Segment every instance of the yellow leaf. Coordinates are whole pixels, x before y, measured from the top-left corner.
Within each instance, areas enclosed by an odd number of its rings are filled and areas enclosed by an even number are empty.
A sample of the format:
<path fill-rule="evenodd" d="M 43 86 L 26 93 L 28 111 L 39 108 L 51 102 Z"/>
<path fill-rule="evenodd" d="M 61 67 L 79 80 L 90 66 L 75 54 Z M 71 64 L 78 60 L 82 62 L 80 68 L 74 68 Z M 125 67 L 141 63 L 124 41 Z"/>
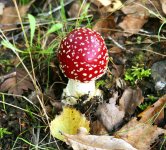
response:
<path fill-rule="evenodd" d="M 89 127 L 89 121 L 86 120 L 85 116 L 75 109 L 73 108 L 68 107 L 64 107 L 63 110 L 63 111 L 58 117 L 57 115 L 53 121 L 51 121 L 50 128 L 51 134 L 58 139 L 64 141 L 64 136 L 60 133 L 63 132 L 61 133 L 73 134 L 77 134 L 77 130 L 81 127 L 82 127 L 86 128 L 89 133 L 90 128 Z"/>

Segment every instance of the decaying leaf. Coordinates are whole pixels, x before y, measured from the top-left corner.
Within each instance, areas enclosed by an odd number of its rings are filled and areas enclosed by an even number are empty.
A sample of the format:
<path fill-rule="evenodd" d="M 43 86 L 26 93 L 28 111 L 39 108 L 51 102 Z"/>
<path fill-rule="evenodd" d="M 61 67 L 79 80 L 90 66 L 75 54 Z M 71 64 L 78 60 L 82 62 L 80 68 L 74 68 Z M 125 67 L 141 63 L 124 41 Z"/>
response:
<path fill-rule="evenodd" d="M 66 143 L 70 145 L 75 150 L 116 150 L 120 149 L 125 150 L 136 150 L 136 149 L 125 141 L 121 139 L 115 138 L 112 136 L 104 136 L 88 135 L 85 129 L 86 128 L 81 128 L 77 135 L 72 135 L 64 133 L 63 134 L 65 137 Z"/>
<path fill-rule="evenodd" d="M 124 110 L 120 110 L 119 106 L 115 104 L 117 103 L 116 102 L 118 98 L 118 93 L 115 93 L 111 99 L 110 97 L 109 103 L 104 103 L 100 105 L 99 106 L 97 109 L 96 113 L 100 121 L 101 121 L 108 131 L 110 131 L 114 128 L 119 126 L 122 122 L 125 114 Z"/>
<path fill-rule="evenodd" d="M 156 17 L 156 15 L 163 14 L 163 13 L 165 10 L 164 8 L 165 4 L 166 3 L 161 0 L 160 1 L 153 0 L 129 0 L 123 5 L 125 6 L 121 9 L 124 14 L 126 14 L 126 17 L 124 17 L 123 21 L 119 23 L 119 25 L 126 33 L 124 33 L 125 36 L 129 36 L 133 34 L 138 33 L 139 31 L 147 21 L 148 18 L 152 16 L 152 17 Z M 161 7 L 162 4 L 163 11 L 162 13 L 161 9 L 162 11 Z M 161 6 L 160 3 L 160 2 L 161 2 Z"/>
<path fill-rule="evenodd" d="M 101 8 L 100 11 L 104 13 L 111 12 L 113 12 L 121 8 L 122 4 L 123 3 L 119 0 L 90 0 L 90 2 L 95 4 L 96 5 Z"/>
<path fill-rule="evenodd" d="M 107 16 L 109 17 L 101 18 L 100 17 L 100 21 L 99 19 L 93 27 L 93 31 L 94 30 L 100 33 L 106 37 L 107 36 L 111 34 L 111 29 L 114 29 L 115 27 L 115 22 L 113 16 Z"/>
<path fill-rule="evenodd" d="M 159 124 L 163 119 L 164 121 L 164 108 L 166 108 L 166 95 L 163 96 L 157 101 L 152 105 L 148 107 L 148 108 L 138 115 L 139 119 L 140 119 L 139 122 L 145 122 L 150 121 L 156 123 L 154 124 Z"/>
<path fill-rule="evenodd" d="M 16 75 L 5 80 L 0 86 L 0 91 L 4 92 L 9 91 L 7 92 L 11 94 L 22 95 L 24 91 L 28 91 L 28 89 L 33 90 L 34 90 L 34 87 L 26 71 L 25 71 L 21 69 L 16 69 Z"/>
<path fill-rule="evenodd" d="M 111 99 L 110 98 L 109 103 L 104 103 L 100 105 L 99 106 L 96 112 L 97 115 L 100 121 L 101 121 L 108 131 L 110 131 L 113 129 L 118 127 L 123 122 L 123 118 L 126 116 L 127 117 L 133 114 L 137 106 L 140 105 L 141 102 L 143 102 L 143 98 L 141 90 L 138 88 L 136 89 L 126 88 L 122 96 L 119 101 L 119 105 L 116 104 L 118 99 L 118 93 L 115 93 Z"/>
<path fill-rule="evenodd" d="M 68 15 L 72 18 L 80 17 L 77 15 L 80 15 L 83 11 L 84 13 L 84 11 L 88 5 L 89 4 L 85 3 L 83 5 L 78 1 L 74 1 L 72 4 L 72 5 L 69 10 L 68 13 Z"/>
<path fill-rule="evenodd" d="M 140 88 L 138 87 L 135 89 L 131 89 L 133 88 L 129 87 L 124 90 L 126 91 L 124 91 L 122 96 L 119 101 L 120 109 L 125 111 L 125 114 L 128 116 L 132 115 L 134 112 L 137 106 L 138 106 L 143 102 L 144 98 L 142 95 L 142 92 Z"/>
<path fill-rule="evenodd" d="M 139 32 L 139 31 L 147 21 L 147 18 L 143 16 L 136 16 L 132 15 L 128 15 L 124 17 L 123 21 L 119 23 L 119 25 L 126 33 L 123 34 L 126 36 L 128 36 Z"/>
<path fill-rule="evenodd" d="M 15 7 L 14 6 L 10 6 L 8 7 L 4 7 L 3 9 L 3 13 L 1 14 L 0 21 L 1 27 L 2 25 L 1 29 L 10 29 L 16 27 L 16 23 L 19 23 L 19 20 L 17 12 Z M 27 12 L 29 8 L 32 4 L 34 1 L 35 0 L 32 1 L 27 5 L 22 6 L 18 6 L 18 9 L 21 17 L 23 17 Z"/>
<path fill-rule="evenodd" d="M 64 141 L 64 135 L 60 134 L 62 133 L 71 134 L 76 134 L 78 129 L 81 127 L 82 127 L 86 128 L 89 133 L 90 128 L 89 127 L 89 121 L 86 120 L 85 116 L 80 113 L 80 112 L 73 108 L 68 107 L 64 107 L 63 110 L 63 111 L 58 117 L 57 115 L 53 121 L 51 121 L 50 128 L 51 134 L 58 139 Z"/>
<path fill-rule="evenodd" d="M 118 137 L 123 139 L 132 145 L 139 150 L 150 150 L 150 145 L 155 142 L 155 139 L 157 139 L 159 135 L 165 134 L 166 136 L 166 130 L 159 128 L 150 124 L 144 123 L 137 121 L 137 118 L 134 118 L 127 124 L 123 127 L 117 132 L 115 133 L 115 137 Z"/>
<path fill-rule="evenodd" d="M 108 135 L 108 133 L 106 129 L 102 123 L 98 120 L 94 121 L 90 124 L 91 134 L 98 135 Z"/>

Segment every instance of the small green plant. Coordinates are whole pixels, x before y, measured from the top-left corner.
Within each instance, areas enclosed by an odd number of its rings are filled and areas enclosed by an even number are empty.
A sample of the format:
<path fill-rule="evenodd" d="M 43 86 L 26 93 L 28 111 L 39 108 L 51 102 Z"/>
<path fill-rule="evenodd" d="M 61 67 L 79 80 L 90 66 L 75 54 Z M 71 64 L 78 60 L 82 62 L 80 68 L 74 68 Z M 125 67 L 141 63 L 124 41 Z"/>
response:
<path fill-rule="evenodd" d="M 3 138 L 6 133 L 6 135 L 9 134 L 13 134 L 11 132 L 7 131 L 7 128 L 0 128 L 0 138 Z"/>
<path fill-rule="evenodd" d="M 149 77 L 151 74 L 151 69 L 144 69 L 143 67 L 139 67 L 138 65 L 136 66 L 132 66 L 132 68 L 126 70 L 125 75 L 125 79 L 124 77 L 125 80 L 130 82 L 132 85 L 137 84 L 137 82 L 141 80 L 146 77 Z"/>
<path fill-rule="evenodd" d="M 158 98 L 153 96 L 154 95 L 147 95 L 147 99 L 145 99 L 145 102 L 139 105 L 139 107 L 141 110 L 145 110 L 148 106 L 152 105 Z"/>

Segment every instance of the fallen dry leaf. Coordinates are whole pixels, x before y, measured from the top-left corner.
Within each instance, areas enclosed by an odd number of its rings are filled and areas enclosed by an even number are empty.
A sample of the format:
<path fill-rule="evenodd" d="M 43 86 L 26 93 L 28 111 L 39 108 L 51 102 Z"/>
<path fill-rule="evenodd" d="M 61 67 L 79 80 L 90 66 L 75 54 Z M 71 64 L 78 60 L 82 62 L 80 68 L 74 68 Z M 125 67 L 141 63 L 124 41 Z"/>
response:
<path fill-rule="evenodd" d="M 98 135 L 108 135 L 108 133 L 106 129 L 103 125 L 99 120 L 95 120 L 97 121 L 94 121 L 90 124 L 91 134 Z"/>
<path fill-rule="evenodd" d="M 2 27 L 0 28 L 4 30 L 5 29 L 11 29 L 15 27 L 16 27 L 16 23 L 19 23 L 20 22 L 18 16 L 16 9 L 14 6 L 10 6 L 8 7 L 4 7 L 3 9 L 3 13 L 0 18 L 0 23 Z M 28 5 L 20 6 L 18 6 L 18 9 L 21 17 L 23 17 L 27 12 L 29 8 L 34 1 L 35 0 L 31 1 Z"/>
<path fill-rule="evenodd" d="M 152 124 L 147 124 L 137 121 L 137 118 L 135 118 L 133 119 L 119 130 L 119 131 L 115 133 L 115 137 L 118 137 L 123 139 L 139 150 L 149 150 L 151 149 L 150 146 L 152 144 L 156 141 L 154 140 L 157 139 L 159 135 L 165 134 L 166 136 L 166 130 L 159 128 L 156 126 L 150 125 Z"/>
<path fill-rule="evenodd" d="M 110 131 L 114 129 L 115 127 L 115 129 L 121 125 L 123 121 L 124 117 L 130 117 L 134 112 L 137 106 L 140 105 L 141 101 L 142 103 L 144 98 L 143 98 L 141 90 L 139 88 L 133 89 L 132 90 L 130 87 L 126 88 L 122 95 L 122 96 L 119 101 L 119 105 L 116 104 L 118 99 L 118 93 L 114 93 L 113 97 L 111 99 L 110 97 L 109 103 L 106 103 L 106 102 L 98 106 L 96 113 L 100 121 L 101 121 L 108 131 Z"/>
<path fill-rule="evenodd" d="M 104 136 L 88 135 L 85 129 L 86 128 L 80 128 L 80 129 L 79 133 L 75 135 L 70 135 L 65 133 L 61 133 L 65 136 L 66 142 L 69 145 L 75 150 L 116 150 L 120 149 L 125 150 L 136 150 L 136 149 L 125 141 L 121 139 L 115 138 L 112 136 Z"/>
<path fill-rule="evenodd" d="M 94 4 L 99 7 L 100 7 L 100 12 L 105 13 L 109 12 L 113 12 L 121 8 L 122 4 L 123 3 L 119 0 L 90 0 L 90 2 Z"/>
<path fill-rule="evenodd" d="M 135 111 L 136 107 L 140 105 L 143 102 L 144 98 L 142 95 L 142 92 L 140 88 L 138 87 L 135 89 L 131 89 L 133 88 L 129 87 L 127 88 L 126 88 L 122 95 L 122 96 L 119 101 L 120 110 L 124 110 L 125 111 L 125 115 L 127 116 L 131 116 Z"/>
<path fill-rule="evenodd" d="M 0 91 L 4 92 L 7 91 L 9 92 L 7 93 L 18 95 L 22 95 L 24 91 L 28 91 L 28 89 L 33 90 L 34 90 L 34 87 L 28 75 L 27 76 L 27 72 L 21 69 L 17 69 L 16 71 L 16 75 L 12 77 L 5 80 L 0 86 Z"/>
<path fill-rule="evenodd" d="M 84 3 L 82 7 L 81 1 L 80 3 L 79 1 L 74 1 L 71 6 L 68 12 L 67 11 L 68 15 L 72 18 L 76 18 L 80 16 L 77 15 L 79 15 L 86 9 L 87 5 L 87 3 Z"/>
<path fill-rule="evenodd" d="M 118 98 L 118 93 L 114 93 L 113 97 L 111 99 L 110 97 L 109 103 L 104 102 L 103 104 L 99 105 L 97 109 L 96 114 L 98 117 L 100 121 L 101 121 L 108 131 L 110 131 L 114 128 L 118 127 L 122 122 L 125 114 L 124 110 L 120 110 L 119 106 L 115 104 L 117 103 L 116 102 Z"/>
<path fill-rule="evenodd" d="M 63 110 L 61 114 L 55 117 L 55 119 L 51 121 L 50 126 L 50 130 L 52 135 L 58 139 L 64 141 L 64 137 L 65 138 L 61 132 L 63 133 L 70 134 L 76 134 L 78 129 L 81 127 L 84 127 L 88 133 L 90 129 L 89 126 L 89 122 L 86 118 L 85 116 L 75 109 L 70 107 L 65 106 L 64 108 L 63 106 Z"/>
<path fill-rule="evenodd" d="M 139 122 L 145 122 L 150 121 L 156 124 L 159 124 L 163 119 L 164 121 L 164 108 L 166 108 L 166 95 L 163 96 L 157 101 L 152 105 L 148 107 L 148 108 L 138 115 L 139 119 L 140 119 Z"/>
<path fill-rule="evenodd" d="M 106 37 L 111 34 L 111 30 L 115 28 L 115 22 L 113 16 L 107 16 L 109 17 L 101 18 L 97 21 L 93 27 L 93 31 L 94 30 L 100 33 L 105 37 Z"/>
<path fill-rule="evenodd" d="M 143 16 L 136 16 L 132 15 L 128 15 L 124 17 L 123 21 L 119 23 L 119 27 L 120 27 L 127 33 L 124 33 L 124 36 L 130 36 L 130 35 L 138 33 L 139 31 L 147 21 L 147 17 Z"/>
<path fill-rule="evenodd" d="M 121 9 L 124 14 L 126 14 L 126 17 L 124 17 L 123 21 L 119 23 L 119 25 L 126 33 L 124 33 L 124 36 L 130 36 L 130 35 L 138 33 L 139 31 L 147 21 L 148 18 L 151 17 L 156 17 L 155 15 L 163 14 L 161 7 L 161 5 L 162 4 L 163 11 L 165 11 L 164 7 L 165 5 L 165 0 L 160 0 L 160 2 L 155 0 L 128 0 L 124 5 L 122 9 Z M 159 3 L 161 2 L 161 4 Z"/>

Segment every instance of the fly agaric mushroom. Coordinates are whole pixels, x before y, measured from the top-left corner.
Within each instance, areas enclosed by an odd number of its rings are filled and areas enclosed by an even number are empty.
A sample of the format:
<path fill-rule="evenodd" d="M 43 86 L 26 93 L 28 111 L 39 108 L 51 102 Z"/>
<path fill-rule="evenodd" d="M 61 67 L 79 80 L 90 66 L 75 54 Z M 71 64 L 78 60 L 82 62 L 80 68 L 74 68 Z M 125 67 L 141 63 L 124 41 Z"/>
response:
<path fill-rule="evenodd" d="M 94 96 L 102 96 L 102 94 L 100 90 L 95 88 L 95 80 L 102 76 L 106 71 L 108 62 L 108 54 L 106 46 L 104 41 L 100 34 L 95 31 L 92 30 L 87 28 L 78 28 L 80 29 L 75 29 L 71 32 L 62 40 L 58 54 L 58 58 L 60 63 L 60 67 L 65 76 L 69 78 L 69 80 L 67 86 L 63 91 L 62 98 L 63 100 L 65 97 L 65 103 L 68 104 L 72 104 L 70 105 L 76 104 L 79 97 L 83 95 L 88 94 L 89 96 L 87 100 L 91 99 Z"/>

